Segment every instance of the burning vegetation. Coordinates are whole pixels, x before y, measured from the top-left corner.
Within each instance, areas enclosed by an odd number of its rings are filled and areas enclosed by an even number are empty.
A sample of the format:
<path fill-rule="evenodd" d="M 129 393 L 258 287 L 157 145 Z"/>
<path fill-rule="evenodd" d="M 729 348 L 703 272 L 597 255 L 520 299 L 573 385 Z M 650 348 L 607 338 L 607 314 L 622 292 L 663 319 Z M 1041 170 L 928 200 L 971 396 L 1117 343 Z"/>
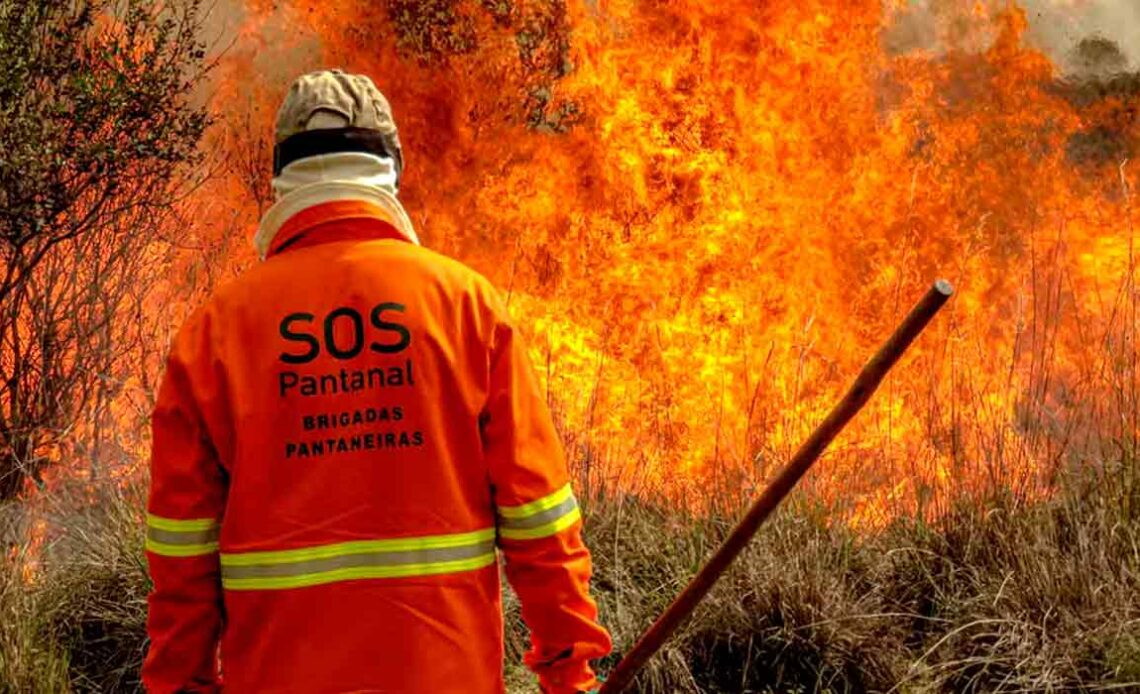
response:
<path fill-rule="evenodd" d="M 817 422 L 864 357 L 936 274 L 945 274 L 962 290 L 950 320 L 920 346 L 811 482 L 815 493 L 857 524 L 878 526 L 901 513 L 936 513 L 957 495 L 1010 487 L 1027 496 L 1045 495 L 1060 476 L 1092 466 L 1104 472 L 1137 435 L 1136 285 L 1130 157 L 1137 141 L 1129 58 L 1109 39 L 1089 37 L 1056 58 L 1039 50 L 1027 10 L 1004 2 L 975 3 L 967 12 L 953 3 L 808 3 L 464 2 L 441 0 L 429 3 L 245 4 L 244 28 L 275 41 L 269 49 L 235 50 L 220 72 L 225 99 L 215 103 L 264 141 L 277 94 L 268 89 L 232 99 L 257 74 L 333 63 L 375 75 L 392 98 L 411 156 L 402 195 L 428 245 L 471 263 L 503 288 L 529 340 L 565 433 L 593 488 L 650 493 L 690 507 L 707 507 L 709 484 L 755 490 Z M 1084 6 L 1038 2 L 1030 9 L 1077 22 Z"/>
<path fill-rule="evenodd" d="M 892 376 L 713 600 L 641 680 L 644 691 L 1091 691 L 1140 687 L 1140 314 L 1134 217 L 1140 58 L 1108 33 L 1056 37 L 1095 16 L 1115 31 L 1140 31 L 1140 18 L 1120 3 L 1068 0 L 1001 1 L 803 0 L 701 2 L 697 0 L 357 0 L 329 3 L 229 0 L 204 8 L 129 2 L 54 3 L 0 2 L 0 110 L 0 258 L 0 533 L 6 562 L 0 575 L 0 687 L 16 691 L 127 691 L 137 686 L 145 590 L 137 493 L 146 453 L 145 418 L 170 331 L 207 291 L 254 261 L 247 239 L 268 204 L 273 112 L 290 77 L 329 64 L 372 75 L 393 104 L 408 162 L 400 194 L 425 245 L 469 263 L 500 287 L 526 336 L 580 479 L 603 619 L 625 649 L 724 534 L 724 525 L 792 453 L 903 312 L 937 275 L 951 278 L 960 294 Z M 510 634 L 516 657 L 525 639 L 515 615 Z M 353 387 L 350 374 L 334 374 L 327 385 Z M 299 371 L 281 388 L 306 388 Z"/>

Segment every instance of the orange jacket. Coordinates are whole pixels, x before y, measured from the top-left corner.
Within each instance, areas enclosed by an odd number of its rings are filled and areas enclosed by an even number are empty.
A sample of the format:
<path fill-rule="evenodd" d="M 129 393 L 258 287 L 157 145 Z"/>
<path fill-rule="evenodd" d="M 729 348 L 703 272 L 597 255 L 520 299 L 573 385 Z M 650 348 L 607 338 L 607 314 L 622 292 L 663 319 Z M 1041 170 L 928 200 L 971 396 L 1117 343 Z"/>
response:
<path fill-rule="evenodd" d="M 376 206 L 340 200 L 309 208 L 285 222 L 266 261 L 221 290 L 187 322 L 172 347 L 154 415 L 146 553 L 153 582 L 147 626 L 151 642 L 142 673 L 147 690 L 157 693 L 218 691 L 223 683 L 229 692 L 385 692 L 477 694 L 503 692 L 503 634 L 497 549 L 533 639 L 525 659 L 547 692 L 563 694 L 596 686 L 588 660 L 608 654 L 611 645 L 587 590 L 591 565 L 559 440 L 519 338 L 489 282 L 461 264 L 402 239 Z"/>

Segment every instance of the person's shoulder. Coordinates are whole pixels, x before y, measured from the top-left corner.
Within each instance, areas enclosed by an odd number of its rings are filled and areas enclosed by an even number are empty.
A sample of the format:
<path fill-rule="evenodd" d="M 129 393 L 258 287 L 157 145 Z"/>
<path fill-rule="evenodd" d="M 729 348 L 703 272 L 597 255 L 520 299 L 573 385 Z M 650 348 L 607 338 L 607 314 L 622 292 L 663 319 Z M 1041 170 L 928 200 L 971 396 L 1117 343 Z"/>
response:
<path fill-rule="evenodd" d="M 261 275 L 266 272 L 266 263 L 258 263 L 241 270 L 238 274 L 220 281 L 214 286 L 209 291 L 189 313 L 180 326 L 178 341 L 208 339 L 212 324 L 219 320 L 219 315 L 226 313 L 230 307 L 249 304 L 251 295 L 258 294 L 256 288 L 262 280 Z"/>
<path fill-rule="evenodd" d="M 483 280 L 482 275 L 461 260 L 431 248 L 414 244 L 406 244 L 407 252 L 421 262 L 427 263 L 443 271 L 452 273 L 458 278 L 472 280 Z"/>
<path fill-rule="evenodd" d="M 397 264 L 400 276 L 412 282 L 425 281 L 441 287 L 451 296 L 467 295 L 473 298 L 476 304 L 500 317 L 502 302 L 499 291 L 487 277 L 463 261 L 430 248 L 410 243 L 397 246 L 387 243 L 383 250 L 383 261 L 391 267 Z M 220 283 L 194 312 L 192 318 L 196 323 L 208 325 L 214 316 L 231 314 L 256 303 L 258 297 L 264 295 L 266 285 L 295 281 L 296 269 L 293 264 L 272 259 L 248 267 L 238 275 Z M 370 265 L 371 259 L 365 254 L 366 261 L 358 255 L 357 260 Z"/>
<path fill-rule="evenodd" d="M 195 361 L 203 352 L 209 343 L 211 317 L 210 300 L 208 299 L 193 307 L 179 325 L 170 342 L 167 355 L 168 364 L 177 362 L 188 363 Z"/>
<path fill-rule="evenodd" d="M 228 306 L 247 304 L 251 294 L 257 293 L 254 288 L 260 286 L 264 275 L 272 272 L 265 262 L 261 262 L 242 269 L 237 275 L 222 280 L 215 285 L 195 313 L 197 319 L 207 323 L 217 314 L 225 311 Z"/>
<path fill-rule="evenodd" d="M 454 301 L 462 297 L 466 298 L 461 302 L 466 304 L 473 310 L 478 322 L 490 326 L 509 324 L 511 320 L 501 291 L 489 278 L 471 266 L 455 258 L 434 250 L 417 245 L 410 252 L 421 258 L 425 265 L 431 267 L 431 273 Z"/>

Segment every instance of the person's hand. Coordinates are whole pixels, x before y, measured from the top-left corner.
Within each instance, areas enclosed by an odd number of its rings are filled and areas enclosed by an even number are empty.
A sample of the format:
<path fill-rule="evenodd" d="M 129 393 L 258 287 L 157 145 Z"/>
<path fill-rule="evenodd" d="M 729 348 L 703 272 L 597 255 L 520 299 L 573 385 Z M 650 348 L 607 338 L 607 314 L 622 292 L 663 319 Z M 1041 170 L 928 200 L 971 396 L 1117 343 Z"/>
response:
<path fill-rule="evenodd" d="M 600 690 L 600 686 L 605 682 L 604 678 L 598 677 L 597 680 L 597 684 L 598 686 L 592 689 L 587 692 L 580 692 L 580 694 L 598 694 Z"/>

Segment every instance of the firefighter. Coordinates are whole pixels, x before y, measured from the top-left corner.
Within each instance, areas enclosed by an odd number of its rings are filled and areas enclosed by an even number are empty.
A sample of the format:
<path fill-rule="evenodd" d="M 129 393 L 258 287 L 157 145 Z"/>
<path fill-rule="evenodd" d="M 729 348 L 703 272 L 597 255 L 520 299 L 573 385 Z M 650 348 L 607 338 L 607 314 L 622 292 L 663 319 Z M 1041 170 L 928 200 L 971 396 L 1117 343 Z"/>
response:
<path fill-rule="evenodd" d="M 499 555 L 532 637 L 525 660 L 546 693 L 591 691 L 598 683 L 589 661 L 606 655 L 612 646 L 588 591 L 591 563 L 563 452 L 519 334 L 492 284 L 466 266 L 423 247 L 397 196 L 404 160 L 389 104 L 368 78 L 333 70 L 303 75 L 292 85 L 278 114 L 273 183 L 276 203 L 263 217 L 253 242 L 263 262 L 217 292 L 187 320 L 172 344 L 153 416 L 153 444 L 146 533 L 147 557 L 153 582 L 147 624 L 150 644 L 141 675 L 148 690 L 157 694 L 180 692 L 382 692 L 482 694 L 504 692 Z"/>

